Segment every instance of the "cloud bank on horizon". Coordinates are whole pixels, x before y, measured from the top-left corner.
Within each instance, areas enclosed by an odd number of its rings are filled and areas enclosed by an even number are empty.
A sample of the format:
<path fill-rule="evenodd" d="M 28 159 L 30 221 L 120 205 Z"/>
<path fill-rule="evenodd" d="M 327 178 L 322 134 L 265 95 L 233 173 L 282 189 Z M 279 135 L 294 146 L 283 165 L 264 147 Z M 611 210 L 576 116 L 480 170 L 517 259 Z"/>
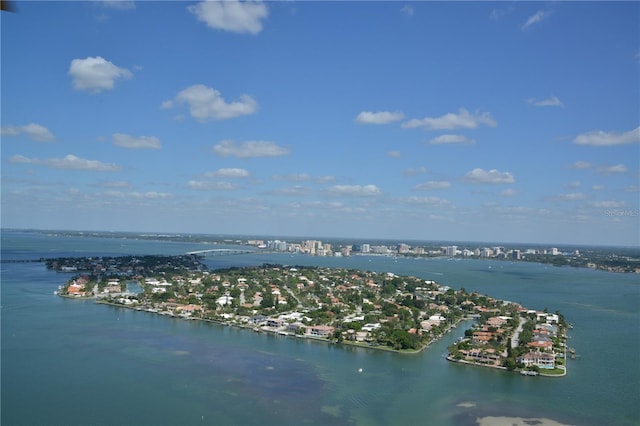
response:
<path fill-rule="evenodd" d="M 535 4 L 473 3 L 461 8 L 449 3 L 405 2 L 296 3 L 230 0 L 199 2 L 134 2 L 130 1 L 23 3 L 18 13 L 2 14 L 2 227 L 334 237 L 633 245 L 640 244 L 640 59 L 639 2 Z"/>

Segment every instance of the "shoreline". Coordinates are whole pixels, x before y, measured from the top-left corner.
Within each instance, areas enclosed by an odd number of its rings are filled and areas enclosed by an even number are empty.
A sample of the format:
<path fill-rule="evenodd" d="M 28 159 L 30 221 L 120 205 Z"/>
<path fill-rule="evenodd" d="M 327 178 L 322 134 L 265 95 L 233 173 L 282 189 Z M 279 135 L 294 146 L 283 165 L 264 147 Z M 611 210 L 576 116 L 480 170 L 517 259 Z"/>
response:
<path fill-rule="evenodd" d="M 366 349 L 390 352 L 405 355 L 413 355 L 418 354 L 428 348 L 456 328 L 458 324 L 467 318 L 462 318 L 447 328 L 443 334 L 431 340 L 420 348 L 412 350 L 399 350 L 380 345 L 376 346 L 364 343 L 343 340 L 339 342 L 334 339 L 330 339 L 305 335 L 299 335 L 284 331 L 266 328 L 266 326 L 258 327 L 245 324 L 240 324 L 207 318 L 191 317 L 187 317 L 166 313 L 155 312 L 136 306 L 125 305 L 102 300 L 95 297 L 78 297 L 58 294 L 58 296 L 70 299 L 80 299 L 85 300 L 94 299 L 94 303 L 99 304 L 153 314 L 179 319 L 191 321 L 199 321 L 211 323 L 223 326 L 229 326 L 251 331 L 269 333 L 286 337 L 291 337 L 298 338 L 330 344 L 342 345 Z"/>

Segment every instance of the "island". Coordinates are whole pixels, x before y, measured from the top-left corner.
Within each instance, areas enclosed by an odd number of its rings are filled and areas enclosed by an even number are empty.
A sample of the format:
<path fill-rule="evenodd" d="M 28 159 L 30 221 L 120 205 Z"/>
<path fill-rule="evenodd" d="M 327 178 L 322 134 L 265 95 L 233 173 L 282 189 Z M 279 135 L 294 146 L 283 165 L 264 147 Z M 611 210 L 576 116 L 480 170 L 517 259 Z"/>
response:
<path fill-rule="evenodd" d="M 528 309 L 517 303 L 500 300 L 461 288 L 456 290 L 435 281 L 416 277 L 352 269 L 264 264 L 257 267 L 232 268 L 210 271 L 197 255 L 175 256 L 132 256 L 47 259 L 48 269 L 75 274 L 55 293 L 69 298 L 92 298 L 101 303 L 192 320 L 209 321 L 287 336 L 403 353 L 419 353 L 462 322 L 472 324 L 463 337 L 450 347 L 447 359 L 457 362 L 498 368 L 530 375 L 542 374 L 560 376 L 566 374 L 566 323 L 562 314 Z"/>

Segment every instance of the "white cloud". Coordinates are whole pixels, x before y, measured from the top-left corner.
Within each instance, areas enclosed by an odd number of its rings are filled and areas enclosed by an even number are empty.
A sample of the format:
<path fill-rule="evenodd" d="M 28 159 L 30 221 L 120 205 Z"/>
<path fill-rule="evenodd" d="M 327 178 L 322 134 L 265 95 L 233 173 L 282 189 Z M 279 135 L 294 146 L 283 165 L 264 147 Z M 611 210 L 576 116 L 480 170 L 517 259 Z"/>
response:
<path fill-rule="evenodd" d="M 404 118 L 404 114 L 398 111 L 394 112 L 383 111 L 375 112 L 363 111 L 358 114 L 355 120 L 359 123 L 364 124 L 386 124 L 401 120 Z"/>
<path fill-rule="evenodd" d="M 230 140 L 225 140 L 214 146 L 213 150 L 215 154 L 225 157 L 232 156 L 240 158 L 284 156 L 290 154 L 290 149 L 282 147 L 272 142 L 264 141 L 255 141 L 237 142 Z"/>
<path fill-rule="evenodd" d="M 417 168 L 410 168 L 405 170 L 404 173 L 405 175 L 412 176 L 420 174 L 423 174 L 428 172 L 428 170 L 426 167 L 422 166 L 421 166 Z"/>
<path fill-rule="evenodd" d="M 160 199 L 164 199 L 171 198 L 173 194 L 152 191 L 144 192 L 133 192 L 111 191 L 105 191 L 103 195 L 116 198 L 144 199 L 153 199 L 151 200 Z"/>
<path fill-rule="evenodd" d="M 117 133 L 112 135 L 113 139 L 113 143 L 117 146 L 125 148 L 134 149 L 161 149 L 162 146 L 159 139 L 157 137 L 143 136 L 135 137 L 125 134 Z"/>
<path fill-rule="evenodd" d="M 68 74 L 72 76 L 72 81 L 73 85 L 76 90 L 85 90 L 91 93 L 98 93 L 104 90 L 112 90 L 116 80 L 120 78 L 130 79 L 133 75 L 129 70 L 119 67 L 99 56 L 95 57 L 88 57 L 84 59 L 72 59 Z"/>
<path fill-rule="evenodd" d="M 319 176 L 315 178 L 315 181 L 320 184 L 331 183 L 329 182 L 333 182 L 337 179 L 333 176 Z"/>
<path fill-rule="evenodd" d="M 609 166 L 605 165 L 600 166 L 597 168 L 597 172 L 603 174 L 607 175 L 617 173 L 624 173 L 628 170 L 626 166 L 622 164 L 618 164 L 618 165 Z"/>
<path fill-rule="evenodd" d="M 534 14 L 530 16 L 527 20 L 522 26 L 522 30 L 527 30 L 532 27 L 532 26 L 541 22 L 545 19 L 551 15 L 551 11 L 547 11 L 539 10 Z"/>
<path fill-rule="evenodd" d="M 250 176 L 250 172 L 245 169 L 239 168 L 221 168 L 213 172 L 208 172 L 204 174 L 204 177 L 210 178 L 211 177 L 236 178 L 245 178 Z"/>
<path fill-rule="evenodd" d="M 30 123 L 22 126 L 2 126 L 0 133 L 4 136 L 16 136 L 22 133 L 26 134 L 30 138 L 35 141 L 44 142 L 53 141 L 55 138 L 51 132 L 45 127 L 39 124 L 34 123 Z"/>
<path fill-rule="evenodd" d="M 508 189 L 506 189 L 500 192 L 500 196 L 505 197 L 510 197 L 514 196 L 518 194 L 518 191 L 514 189 L 510 188 Z"/>
<path fill-rule="evenodd" d="M 413 16 L 415 12 L 414 8 L 413 7 L 409 5 L 406 5 L 401 8 L 401 12 L 405 14 L 407 16 Z"/>
<path fill-rule="evenodd" d="M 636 185 L 634 185 L 627 187 L 622 191 L 626 192 L 632 192 L 630 193 L 636 192 L 640 192 L 640 186 Z"/>
<path fill-rule="evenodd" d="M 624 201 L 620 201 L 608 200 L 606 201 L 593 202 L 589 203 L 589 204 L 594 207 L 603 208 L 620 208 L 625 206 L 626 205 Z"/>
<path fill-rule="evenodd" d="M 602 146 L 607 146 L 638 143 L 640 142 L 640 126 L 634 129 L 623 133 L 612 132 L 594 131 L 578 135 L 572 142 L 579 145 Z"/>
<path fill-rule="evenodd" d="M 409 128 L 422 127 L 431 130 L 465 128 L 469 129 L 476 128 L 481 124 L 484 124 L 493 127 L 497 125 L 496 121 L 492 118 L 490 113 L 477 111 L 473 114 L 469 113 L 465 108 L 460 108 L 458 114 L 452 113 L 448 113 L 440 117 L 433 118 L 429 117 L 421 119 L 412 119 L 402 124 L 402 128 Z"/>
<path fill-rule="evenodd" d="M 431 196 L 422 197 L 416 196 L 412 196 L 404 199 L 403 201 L 408 204 L 428 206 L 431 207 L 448 208 L 452 207 L 451 201 L 437 197 Z"/>
<path fill-rule="evenodd" d="M 309 175 L 305 173 L 299 173 L 301 174 L 281 175 L 276 175 L 272 176 L 273 181 L 274 180 L 283 181 L 293 182 L 306 181 L 310 179 Z"/>
<path fill-rule="evenodd" d="M 579 181 L 575 181 L 568 183 L 563 186 L 566 188 L 578 188 L 581 186 L 581 182 Z"/>
<path fill-rule="evenodd" d="M 195 5 L 191 5 L 186 9 L 191 13 L 195 14 L 198 20 L 203 22 L 211 28 L 238 33 L 242 33 L 257 34 L 262 31 L 263 27 L 262 21 L 266 19 L 268 15 L 268 10 L 264 3 L 257 1 L 248 1 L 227 0 L 223 1 L 203 1 Z"/>
<path fill-rule="evenodd" d="M 120 10 L 131 10 L 135 9 L 135 3 L 134 1 L 122 0 L 105 0 L 101 2 L 102 5 L 108 8 Z"/>
<path fill-rule="evenodd" d="M 575 169 L 586 169 L 591 167 L 591 163 L 590 163 L 586 161 L 576 161 L 576 162 L 568 166 L 568 168 Z"/>
<path fill-rule="evenodd" d="M 238 185 L 228 182 L 219 182 L 203 181 L 191 180 L 186 184 L 190 189 L 197 190 L 222 190 L 226 191 L 239 189 Z"/>
<path fill-rule="evenodd" d="M 258 109 L 258 104 L 252 97 L 242 94 L 237 101 L 227 103 L 218 90 L 199 84 L 190 86 L 178 93 L 174 99 L 163 102 L 162 108 L 171 108 L 177 105 L 188 104 L 191 116 L 200 121 L 205 121 L 209 119 L 223 120 L 241 116 L 254 114 Z"/>
<path fill-rule="evenodd" d="M 470 183 L 479 184 L 509 184 L 515 182 L 514 176 L 509 172 L 501 172 L 495 169 L 487 171 L 481 168 L 476 168 L 464 174 L 463 180 Z"/>
<path fill-rule="evenodd" d="M 447 189 L 451 187 L 452 186 L 451 182 L 447 181 L 429 181 L 424 183 L 416 185 L 413 189 L 420 190 L 428 190 Z"/>
<path fill-rule="evenodd" d="M 130 188 L 131 186 L 128 182 L 124 181 L 108 181 L 103 183 L 100 185 L 106 188 Z"/>
<path fill-rule="evenodd" d="M 513 6 L 508 8 L 504 9 L 493 9 L 491 12 L 489 17 L 493 20 L 498 20 L 500 19 L 514 10 Z"/>
<path fill-rule="evenodd" d="M 121 167 L 115 164 L 101 162 L 97 160 L 91 160 L 83 159 L 74 155 L 70 154 L 62 158 L 52 158 L 46 159 L 30 158 L 20 155 L 13 156 L 9 161 L 12 163 L 21 164 L 36 164 L 58 169 L 82 170 L 97 171 L 117 171 L 121 169 Z"/>
<path fill-rule="evenodd" d="M 603 185 L 593 185 L 591 188 L 592 190 L 597 191 L 603 190 L 607 188 Z"/>
<path fill-rule="evenodd" d="M 307 187 L 296 185 L 297 186 L 273 190 L 268 193 L 272 195 L 295 196 L 305 196 L 310 194 L 311 190 Z"/>
<path fill-rule="evenodd" d="M 393 158 L 397 158 L 401 157 L 401 153 L 398 151 L 390 151 L 386 153 L 388 156 Z"/>
<path fill-rule="evenodd" d="M 326 194 L 332 196 L 359 197 L 364 197 L 377 196 L 381 194 L 380 189 L 375 185 L 371 184 L 362 186 L 360 185 L 335 185 L 329 188 L 325 192 Z"/>
<path fill-rule="evenodd" d="M 561 100 L 557 97 L 554 96 L 550 98 L 542 100 L 537 100 L 533 98 L 527 100 L 528 103 L 535 106 L 550 106 L 563 107 L 564 105 Z"/>
<path fill-rule="evenodd" d="M 564 194 L 560 194 L 554 197 L 553 198 L 553 199 L 563 201 L 576 201 L 583 200 L 588 197 L 583 193 L 566 193 Z"/>
<path fill-rule="evenodd" d="M 475 144 L 475 140 L 468 138 L 464 135 L 450 134 L 444 134 L 446 135 L 441 135 L 429 141 L 429 144 L 451 144 L 470 145 Z"/>

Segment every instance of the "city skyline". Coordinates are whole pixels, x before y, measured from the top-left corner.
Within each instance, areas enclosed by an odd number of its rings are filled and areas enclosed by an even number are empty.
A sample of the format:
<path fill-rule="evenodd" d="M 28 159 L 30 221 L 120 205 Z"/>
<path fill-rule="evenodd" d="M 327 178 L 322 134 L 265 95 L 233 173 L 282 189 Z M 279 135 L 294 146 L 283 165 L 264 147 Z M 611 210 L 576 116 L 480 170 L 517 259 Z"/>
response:
<path fill-rule="evenodd" d="M 285 2 L 18 2 L 14 12 L 2 12 L 2 227 L 10 228 L 290 236 L 411 240 L 483 241 L 630 246 L 639 245 L 640 145 L 640 41 L 639 4 L 632 2 L 595 3 Z"/>

